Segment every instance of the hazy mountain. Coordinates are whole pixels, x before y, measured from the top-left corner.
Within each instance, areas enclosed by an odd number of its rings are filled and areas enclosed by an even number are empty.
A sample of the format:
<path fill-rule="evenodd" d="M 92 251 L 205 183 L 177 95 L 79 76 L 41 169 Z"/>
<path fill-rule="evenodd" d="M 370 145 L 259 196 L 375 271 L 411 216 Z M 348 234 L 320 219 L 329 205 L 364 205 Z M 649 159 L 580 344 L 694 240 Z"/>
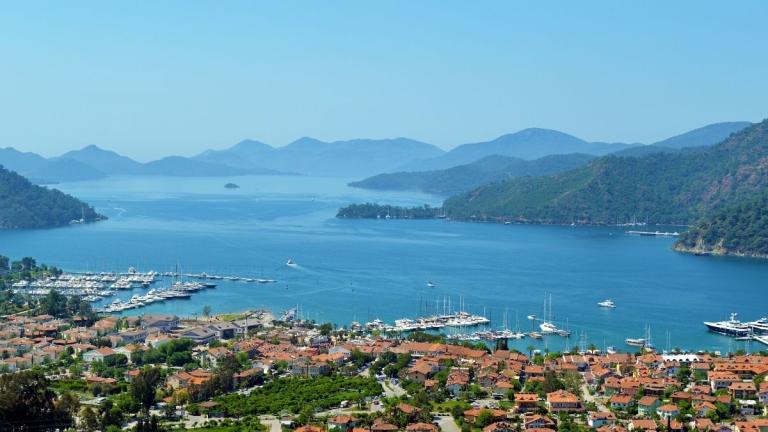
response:
<path fill-rule="evenodd" d="M 116 175 L 135 174 L 141 172 L 142 164 L 132 159 L 112 151 L 102 149 L 95 145 L 89 145 L 80 150 L 71 151 L 64 154 L 59 159 L 69 159 L 78 161 L 111 175 Z"/>
<path fill-rule="evenodd" d="M 637 144 L 605 143 L 591 143 L 568 134 L 549 129 L 529 128 L 518 132 L 501 136 L 491 141 L 460 145 L 444 155 L 432 159 L 415 161 L 401 166 L 401 171 L 424 171 L 448 168 L 473 162 L 490 155 L 499 155 L 531 160 L 550 155 L 579 153 L 595 155 L 603 155 L 635 146 Z"/>
<path fill-rule="evenodd" d="M 37 154 L 29 152 L 21 152 L 13 148 L 9 147 L 0 150 L 0 164 L 6 168 L 16 172 L 36 183 L 54 183 L 62 181 L 72 181 L 91 180 L 106 177 L 105 173 L 93 167 L 75 160 L 64 158 L 47 159 Z"/>
<path fill-rule="evenodd" d="M 195 157 L 196 160 L 219 163 L 245 169 L 256 167 L 268 167 L 276 170 L 310 175 L 333 176 L 362 176 L 390 170 L 404 162 L 422 158 L 430 158 L 445 153 L 435 146 L 406 138 L 384 139 L 358 139 L 342 141 L 326 142 L 304 136 L 284 147 L 274 148 L 258 141 L 246 140 L 226 150 L 206 151 Z"/>
<path fill-rule="evenodd" d="M 734 133 L 744 129 L 753 123 L 741 121 L 739 122 L 724 122 L 711 124 L 655 143 L 652 145 L 678 149 L 688 147 L 707 146 L 716 144 L 724 140 Z"/>
<path fill-rule="evenodd" d="M 549 175 L 569 170 L 585 164 L 595 156 L 583 154 L 570 154 L 568 155 L 552 155 L 531 161 L 505 156 L 494 155 L 485 157 L 475 162 L 446 169 L 420 172 L 402 172 L 383 174 L 367 178 L 361 181 L 350 183 L 350 186 L 368 189 L 387 190 L 417 190 L 438 195 L 447 196 L 467 191 L 487 183 L 523 176 L 534 176 Z"/>
<path fill-rule="evenodd" d="M 656 153 L 674 153 L 684 148 L 693 147 L 710 146 L 718 143 L 726 139 L 732 134 L 753 124 L 749 122 L 724 122 L 711 124 L 649 145 L 634 147 L 614 153 L 618 156 L 622 156 L 641 157 Z"/>
<path fill-rule="evenodd" d="M 79 220 L 83 218 L 85 222 L 97 220 L 101 217 L 87 204 L 57 190 L 34 185 L 24 177 L 0 166 L 0 229 L 33 228 L 46 228 L 67 225 L 73 220 Z"/>
<path fill-rule="evenodd" d="M 251 173 L 250 171 L 219 164 L 201 161 L 193 159 L 177 156 L 170 156 L 158 160 L 146 163 L 141 168 L 140 173 L 144 175 L 174 176 L 191 177 L 208 177 L 245 175 Z"/>
<path fill-rule="evenodd" d="M 245 169 L 250 169 L 264 166 L 267 162 L 267 156 L 276 150 L 267 144 L 253 140 L 245 140 L 225 150 L 208 150 L 192 158 L 200 161 L 226 165 L 233 167 Z"/>
<path fill-rule="evenodd" d="M 654 154 L 640 158 L 608 156 L 596 159 L 583 167 L 550 177 L 527 177 L 486 185 L 447 200 L 444 205 L 449 216 L 463 219 L 502 220 L 543 223 L 586 223 L 599 224 L 630 220 L 634 217 L 653 223 L 688 224 L 711 211 L 734 204 L 763 192 L 768 186 L 768 120 L 735 133 L 721 143 L 713 146 L 689 148 L 673 154 Z"/>

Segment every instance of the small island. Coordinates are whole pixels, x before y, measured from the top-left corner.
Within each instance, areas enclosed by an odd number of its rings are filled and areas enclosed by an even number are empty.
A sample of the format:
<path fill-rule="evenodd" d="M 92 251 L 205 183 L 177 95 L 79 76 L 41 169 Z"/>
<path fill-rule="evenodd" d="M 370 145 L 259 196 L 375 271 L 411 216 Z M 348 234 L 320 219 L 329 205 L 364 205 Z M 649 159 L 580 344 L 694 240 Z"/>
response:
<path fill-rule="evenodd" d="M 227 189 L 239 189 L 240 187 L 239 185 L 229 182 L 231 183 L 227 183 L 223 186 Z"/>
<path fill-rule="evenodd" d="M 442 208 L 436 207 L 432 207 L 427 204 L 416 207 L 404 207 L 388 205 L 382 205 L 371 203 L 355 204 L 340 208 L 337 214 L 336 218 L 359 219 L 433 219 L 442 217 Z"/>

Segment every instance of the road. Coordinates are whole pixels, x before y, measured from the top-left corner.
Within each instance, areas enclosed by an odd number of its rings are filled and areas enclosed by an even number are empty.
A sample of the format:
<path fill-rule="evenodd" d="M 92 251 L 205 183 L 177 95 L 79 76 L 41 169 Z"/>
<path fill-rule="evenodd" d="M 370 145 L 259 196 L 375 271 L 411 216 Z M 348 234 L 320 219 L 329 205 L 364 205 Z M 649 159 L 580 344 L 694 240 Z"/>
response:
<path fill-rule="evenodd" d="M 442 432 L 460 432 L 460 429 L 451 415 L 440 415 L 439 418 L 438 424 Z"/>
<path fill-rule="evenodd" d="M 590 394 L 589 389 L 585 381 L 581 386 L 581 390 L 583 398 L 585 402 L 590 402 L 595 403 L 599 411 L 606 411 L 604 412 L 611 411 L 596 398 Z"/>
<path fill-rule="evenodd" d="M 382 386 L 384 390 L 386 397 L 399 397 L 406 394 L 405 390 L 397 384 L 392 383 L 390 380 L 382 381 Z"/>
<path fill-rule="evenodd" d="M 282 428 L 279 419 L 273 416 L 260 416 L 259 419 L 261 423 L 269 428 L 269 432 L 281 432 Z"/>

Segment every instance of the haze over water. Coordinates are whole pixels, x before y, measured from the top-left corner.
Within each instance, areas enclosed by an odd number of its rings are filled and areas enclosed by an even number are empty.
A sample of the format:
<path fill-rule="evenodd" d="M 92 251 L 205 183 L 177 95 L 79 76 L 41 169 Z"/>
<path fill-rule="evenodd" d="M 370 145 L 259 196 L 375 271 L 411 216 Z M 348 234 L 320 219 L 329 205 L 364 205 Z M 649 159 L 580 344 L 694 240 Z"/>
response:
<path fill-rule="evenodd" d="M 730 312 L 738 312 L 744 321 L 768 315 L 768 262 L 748 259 L 698 257 L 674 253 L 670 248 L 673 239 L 628 236 L 622 228 L 555 227 L 461 223 L 435 220 L 335 220 L 336 209 L 345 204 L 370 201 L 405 205 L 440 204 L 440 198 L 417 193 L 373 192 L 346 187 L 347 179 L 300 177 L 250 177 L 230 178 L 115 178 L 55 186 L 94 205 L 98 211 L 110 217 L 107 222 L 49 230 L 0 231 L 0 252 L 13 257 L 31 256 L 69 271 L 124 271 L 131 265 L 142 271 L 172 271 L 178 264 L 183 272 L 270 278 L 279 282 L 265 285 L 220 280 L 216 289 L 198 292 L 189 300 L 176 300 L 145 307 L 131 313 L 200 314 L 206 304 L 216 313 L 267 307 L 278 313 L 297 304 L 306 318 L 343 324 L 377 318 L 387 321 L 443 311 L 444 299 L 449 297 L 454 310 L 462 299 L 469 312 L 490 315 L 494 327 L 502 327 L 505 311 L 510 329 L 532 330 L 527 315 L 541 316 L 545 294 L 551 294 L 555 322 L 572 330 L 569 346 L 578 344 L 583 331 L 588 344 L 629 349 L 624 343 L 626 337 L 641 337 L 649 323 L 656 348 L 666 349 L 668 331 L 671 347 L 728 351 L 744 347 L 744 343 L 707 332 L 701 321 L 726 319 Z M 565 348 L 565 339 L 553 335 L 540 343 L 527 338 L 509 345 L 522 349 L 530 344 L 555 351 Z M 618 304 L 615 310 L 602 310 L 595 303 L 610 297 Z M 230 191 L 222 186 L 231 180 L 242 188 Z M 120 291 L 120 299 L 146 290 Z M 288 257 L 299 263 L 297 269 L 285 266 Z M 433 281 L 437 287 L 427 288 L 426 281 Z M 754 343 L 752 350 L 764 348 Z"/>

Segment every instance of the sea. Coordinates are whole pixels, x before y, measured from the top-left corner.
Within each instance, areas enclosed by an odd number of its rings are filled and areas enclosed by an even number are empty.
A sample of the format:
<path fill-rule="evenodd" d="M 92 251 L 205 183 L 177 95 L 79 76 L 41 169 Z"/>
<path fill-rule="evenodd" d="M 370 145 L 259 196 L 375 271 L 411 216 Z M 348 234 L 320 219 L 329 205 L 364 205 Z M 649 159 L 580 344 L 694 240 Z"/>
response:
<path fill-rule="evenodd" d="M 125 313 L 199 316 L 207 305 L 214 314 L 268 308 L 276 315 L 295 307 L 302 318 L 342 325 L 379 319 L 389 322 L 461 309 L 491 318 L 491 328 L 506 328 L 528 332 L 536 329 L 551 298 L 551 318 L 559 327 L 571 330 L 571 337 L 547 336 L 541 340 L 525 339 L 509 342 L 510 348 L 558 351 L 577 347 L 636 351 L 624 343 L 626 338 L 645 337 L 647 330 L 659 350 L 757 351 L 767 347 L 755 342 L 743 342 L 708 332 L 702 321 L 726 320 L 733 311 L 743 320 L 753 320 L 768 315 L 768 261 L 744 258 L 702 257 L 676 253 L 671 248 L 673 238 L 629 236 L 624 227 L 592 227 L 509 225 L 432 220 L 348 220 L 334 218 L 339 207 L 352 203 L 372 202 L 402 205 L 440 205 L 441 198 L 421 193 L 369 191 L 346 186 L 351 179 L 296 176 L 251 176 L 227 178 L 115 177 L 94 181 L 67 183 L 52 186 L 86 201 L 110 219 L 98 223 L 43 230 L 0 231 L 0 253 L 16 259 L 29 255 L 44 263 L 77 272 L 125 272 L 130 266 L 140 271 L 201 273 L 277 280 L 269 285 L 219 280 L 216 288 L 195 293 L 191 299 L 168 301 Z M 606 299 L 615 301 L 616 309 L 601 309 L 596 303 Z M 127 299 L 146 290 L 119 291 L 118 298 Z M 241 186 L 237 190 L 223 187 L 230 182 Z M 472 329 L 452 329 L 445 332 L 468 332 Z M 296 266 L 285 265 L 290 258 Z"/>

